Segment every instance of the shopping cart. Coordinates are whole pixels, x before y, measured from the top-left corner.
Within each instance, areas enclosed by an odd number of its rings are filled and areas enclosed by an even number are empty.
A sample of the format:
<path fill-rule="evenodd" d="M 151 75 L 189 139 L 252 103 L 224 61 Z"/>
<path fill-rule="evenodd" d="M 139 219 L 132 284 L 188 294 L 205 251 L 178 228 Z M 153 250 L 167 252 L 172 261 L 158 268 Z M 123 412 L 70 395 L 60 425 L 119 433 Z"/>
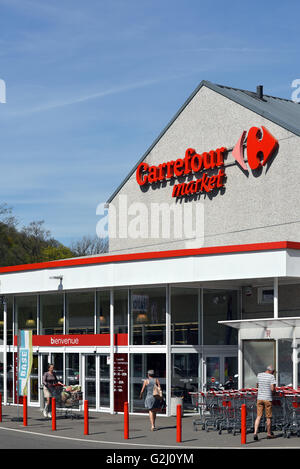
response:
<path fill-rule="evenodd" d="M 300 394 L 296 391 L 295 391 L 285 393 L 285 423 L 283 427 L 283 436 L 286 438 L 290 438 L 291 435 L 295 435 L 300 436 Z"/>
<path fill-rule="evenodd" d="M 80 418 L 81 416 L 79 412 L 83 399 L 83 395 L 81 391 L 81 387 L 77 385 L 75 386 L 70 386 L 56 385 L 52 396 L 56 398 L 56 403 L 57 415 L 63 416 L 66 418 L 70 417 L 72 418 Z"/>

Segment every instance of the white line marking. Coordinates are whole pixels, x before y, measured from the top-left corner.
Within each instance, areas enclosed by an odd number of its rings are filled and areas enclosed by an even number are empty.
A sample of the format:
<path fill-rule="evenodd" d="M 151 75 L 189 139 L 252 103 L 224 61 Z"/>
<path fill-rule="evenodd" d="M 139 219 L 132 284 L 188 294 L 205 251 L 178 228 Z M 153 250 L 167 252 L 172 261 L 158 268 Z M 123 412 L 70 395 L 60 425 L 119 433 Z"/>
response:
<path fill-rule="evenodd" d="M 24 433 L 28 435 L 34 435 L 42 437 L 59 439 L 75 441 L 98 444 L 117 445 L 131 446 L 148 447 L 154 448 L 173 449 L 192 449 L 196 450 L 203 449 L 254 449 L 249 447 L 235 446 L 224 446 L 226 447 L 218 446 L 188 446 L 180 445 L 176 446 L 168 445 L 169 446 L 163 445 L 144 444 L 114 441 L 115 442 L 100 440 L 93 440 L 78 438 L 74 438 L 68 437 L 49 434 L 44 434 L 35 432 L 17 429 L 8 428 L 0 426 L 0 430 L 14 431 L 15 432 Z M 295 446 L 290 447 L 282 446 L 270 447 L 256 447 L 255 449 L 267 449 L 273 450 L 284 449 L 300 449 Z"/>
<path fill-rule="evenodd" d="M 67 440 L 84 442 L 98 444 L 121 445 L 129 446 L 127 445 L 136 446 L 146 447 L 161 448 L 165 448 L 178 449 L 182 448 L 187 449 L 198 449 L 201 447 L 177 446 L 155 445 L 151 444 L 147 444 L 131 443 L 115 441 L 113 442 L 109 441 L 93 440 L 61 436 L 49 434 L 44 434 L 35 432 L 17 429 L 13 429 L 4 427 L 0 427 L 0 430 L 4 430 L 13 431 L 21 433 L 24 433 L 28 435 L 34 435 L 44 437 L 54 438 Z"/>

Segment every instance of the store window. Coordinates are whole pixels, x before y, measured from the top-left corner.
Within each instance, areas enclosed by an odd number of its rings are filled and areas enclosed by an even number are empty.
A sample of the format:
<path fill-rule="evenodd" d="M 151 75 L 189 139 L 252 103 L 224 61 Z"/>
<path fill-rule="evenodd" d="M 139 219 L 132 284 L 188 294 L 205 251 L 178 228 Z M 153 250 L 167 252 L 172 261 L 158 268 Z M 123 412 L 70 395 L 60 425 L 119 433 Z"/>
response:
<path fill-rule="evenodd" d="M 98 291 L 97 294 L 97 334 L 109 334 L 110 332 L 110 292 L 111 291 L 108 290 L 104 291 Z"/>
<path fill-rule="evenodd" d="M 37 354 L 33 354 L 32 365 L 31 372 L 29 380 L 30 392 L 29 390 L 30 397 L 30 401 L 33 402 L 38 402 L 39 398 L 38 381 L 38 356 Z"/>
<path fill-rule="evenodd" d="M 16 297 L 16 311 L 17 329 L 16 334 L 18 330 L 31 329 L 33 334 L 37 334 L 37 303 L 38 297 L 35 295 L 31 295 L 29 296 L 20 296 Z"/>
<path fill-rule="evenodd" d="M 96 408 L 96 355 L 94 354 L 92 355 L 86 355 L 85 358 L 85 380 L 84 384 L 85 388 L 85 398 L 89 403 L 89 407 L 94 408 Z"/>
<path fill-rule="evenodd" d="M 4 356 L 3 352 L 0 352 L 0 391 L 1 395 L 3 395 L 4 387 Z"/>
<path fill-rule="evenodd" d="M 105 354 L 101 354 L 100 357 L 100 407 L 102 407 L 106 408 L 110 407 L 110 368 L 109 355 Z"/>
<path fill-rule="evenodd" d="M 13 308 L 14 298 L 12 297 L 7 297 L 7 344 L 9 345 L 13 345 Z"/>
<path fill-rule="evenodd" d="M 67 353 L 66 356 L 66 366 L 65 375 L 66 385 L 71 386 L 76 386 L 80 384 L 80 371 L 79 358 L 79 354 L 77 353 Z"/>
<path fill-rule="evenodd" d="M 64 328 L 64 295 L 61 293 L 57 293 L 55 294 L 50 294 L 40 295 L 40 313 L 41 335 L 48 335 L 63 334 Z"/>
<path fill-rule="evenodd" d="M 7 313 L 7 345 L 13 345 L 13 297 L 6 297 Z M 3 345 L 4 341 L 4 307 L 3 303 L 0 303 L 0 345 Z"/>
<path fill-rule="evenodd" d="M 243 340 L 243 363 L 244 377 L 243 387 L 256 387 L 257 381 L 257 374 L 266 370 L 268 365 L 275 365 L 276 362 L 275 357 L 275 349 L 276 351 L 275 341 L 271 340 Z"/>
<path fill-rule="evenodd" d="M 155 373 L 155 377 L 159 379 L 163 392 L 165 398 L 166 396 L 166 354 L 130 354 L 130 412 L 145 413 L 149 411 L 145 408 L 144 401 L 147 392 L 145 392 L 142 401 L 140 398 L 140 392 L 142 388 L 143 382 L 147 377 L 147 370 L 153 369 Z M 165 409 L 161 412 L 165 414 Z"/>
<path fill-rule="evenodd" d="M 3 345 L 4 341 L 4 319 L 3 304 L 2 306 L 0 302 L 0 345 Z"/>
<path fill-rule="evenodd" d="M 198 344 L 199 340 L 199 298 L 198 289 L 175 287 L 171 287 L 171 343 L 175 345 L 186 345 L 184 344 L 193 345 Z"/>
<path fill-rule="evenodd" d="M 237 332 L 235 329 L 218 324 L 218 321 L 234 320 L 239 318 L 239 303 L 238 298 L 239 296 L 237 291 L 225 290 L 203 290 L 203 329 L 204 345 L 237 345 Z"/>
<path fill-rule="evenodd" d="M 14 385 L 13 380 L 14 372 L 13 363 L 15 354 L 11 352 L 8 352 L 7 355 L 7 398 L 9 403 L 12 403 L 14 400 L 14 394 L 13 389 L 14 391 Z"/>
<path fill-rule="evenodd" d="M 51 361 L 50 363 L 54 365 L 54 370 L 56 374 L 58 380 L 63 383 L 65 382 L 64 365 L 64 354 L 62 353 L 52 353 L 51 356 Z"/>
<path fill-rule="evenodd" d="M 271 285 L 262 287 L 244 287 L 242 290 L 242 310 L 241 319 L 253 319 L 272 318 L 274 315 L 274 291 Z"/>
<path fill-rule="evenodd" d="M 193 412 L 196 410 L 191 398 L 190 392 L 198 392 L 198 377 L 199 363 L 198 354 L 192 353 L 181 354 L 181 353 L 172 354 L 172 364 L 171 387 L 171 398 L 181 398 L 185 412 Z"/>
<path fill-rule="evenodd" d="M 231 357 L 225 357 L 224 360 L 224 381 L 225 383 L 229 381 L 233 382 L 234 387 L 238 386 L 237 385 L 237 381 L 238 375 L 237 377 L 238 371 L 238 359 L 235 355 Z"/>
<path fill-rule="evenodd" d="M 279 317 L 300 317 L 300 290 L 299 285 L 293 285 L 280 285 L 278 293 L 278 304 L 279 314 L 278 312 Z"/>
<path fill-rule="evenodd" d="M 92 292 L 81 292 L 67 293 L 67 300 L 68 322 L 68 328 L 67 333 L 72 334 L 94 334 L 94 327 L 95 305 L 95 294 L 92 290 Z"/>
<path fill-rule="evenodd" d="M 160 345 L 166 343 L 166 288 L 145 288 L 143 289 L 135 289 L 131 290 L 131 311 L 130 315 L 131 321 L 131 344 L 136 345 Z"/>
<path fill-rule="evenodd" d="M 115 290 L 114 293 L 114 334 L 124 333 L 128 334 L 128 289 L 124 290 Z"/>
<path fill-rule="evenodd" d="M 293 355 L 292 340 L 290 339 L 279 339 L 278 342 L 278 386 L 293 385 L 293 368 L 292 353 Z"/>

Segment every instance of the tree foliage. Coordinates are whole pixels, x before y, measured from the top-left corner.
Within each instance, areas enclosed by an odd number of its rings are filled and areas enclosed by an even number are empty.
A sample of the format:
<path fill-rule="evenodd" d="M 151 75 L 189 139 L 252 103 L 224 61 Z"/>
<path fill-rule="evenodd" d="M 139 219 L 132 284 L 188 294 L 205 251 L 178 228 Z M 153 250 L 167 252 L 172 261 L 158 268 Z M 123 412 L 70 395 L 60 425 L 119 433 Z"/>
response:
<path fill-rule="evenodd" d="M 49 261 L 67 258 L 78 257 L 96 254 L 107 251 L 108 247 L 107 241 L 95 237 L 85 236 L 81 239 L 73 243 L 71 247 L 67 247 L 52 237 L 50 231 L 45 228 L 43 220 L 34 221 L 18 230 L 18 221 L 12 213 L 12 209 L 5 204 L 0 204 L 0 266 L 5 266 Z"/>

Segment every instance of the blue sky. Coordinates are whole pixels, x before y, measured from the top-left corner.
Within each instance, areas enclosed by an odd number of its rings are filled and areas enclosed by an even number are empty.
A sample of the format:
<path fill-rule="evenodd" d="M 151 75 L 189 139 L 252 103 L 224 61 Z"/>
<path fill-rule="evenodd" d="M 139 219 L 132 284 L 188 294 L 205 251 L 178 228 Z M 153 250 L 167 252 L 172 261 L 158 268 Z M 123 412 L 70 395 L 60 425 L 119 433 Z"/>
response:
<path fill-rule="evenodd" d="M 0 201 L 12 206 L 21 226 L 33 220 L 45 220 L 45 224 L 55 238 L 68 245 L 84 235 L 94 235 L 99 218 L 96 214 L 96 206 L 107 199 L 202 79 L 230 86 L 254 90 L 257 84 L 263 84 L 265 93 L 291 99 L 291 82 L 300 77 L 298 44 L 300 4 L 296 1 L 223 1 L 205 2 L 198 0 L 105 0 L 50 0 L 0 0 L 0 79 L 6 80 L 7 102 L 0 105 L 0 157 L 2 172 L 0 188 Z"/>

